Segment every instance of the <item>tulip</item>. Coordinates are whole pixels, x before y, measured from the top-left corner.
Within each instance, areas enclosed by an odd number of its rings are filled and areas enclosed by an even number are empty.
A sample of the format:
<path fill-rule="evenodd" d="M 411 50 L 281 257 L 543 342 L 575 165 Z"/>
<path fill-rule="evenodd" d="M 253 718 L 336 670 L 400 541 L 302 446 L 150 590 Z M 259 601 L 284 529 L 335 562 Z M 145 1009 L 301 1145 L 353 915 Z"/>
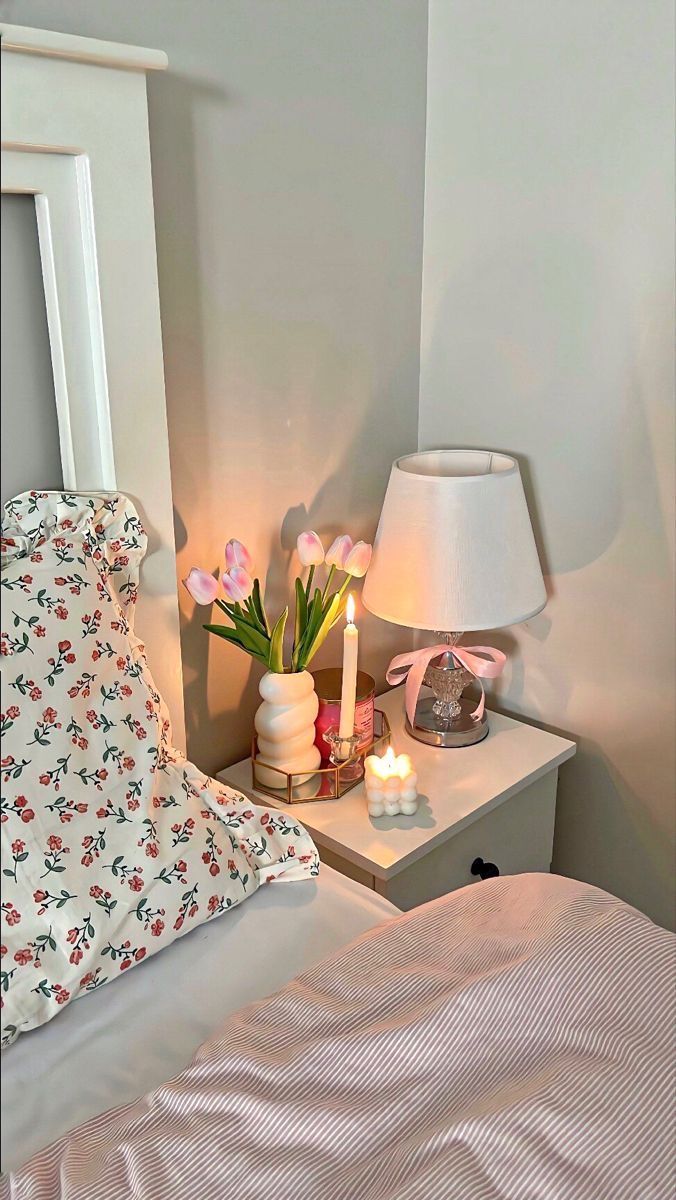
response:
<path fill-rule="evenodd" d="M 184 585 L 197 604 L 202 605 L 212 604 L 216 597 L 218 590 L 218 581 L 206 571 L 198 568 L 192 568 L 187 578 L 182 581 Z"/>
<path fill-rule="evenodd" d="M 353 547 L 353 542 L 349 535 L 345 534 L 336 538 L 327 552 L 325 561 L 328 566 L 337 568 L 341 571 L 345 569 L 345 565 L 347 558 Z"/>
<path fill-rule="evenodd" d="M 324 562 L 324 550 L 321 542 L 317 534 L 313 531 L 305 531 L 298 536 L 297 543 L 297 551 L 303 567 L 314 567 Z"/>
<path fill-rule="evenodd" d="M 372 554 L 372 545 L 359 540 L 352 548 L 347 557 L 344 569 L 348 575 L 358 578 L 363 577 L 367 572 L 370 562 Z"/>
<path fill-rule="evenodd" d="M 221 578 L 221 585 L 228 600 L 233 604 L 246 602 L 253 590 L 254 581 L 245 569 L 235 565 L 229 572 L 223 574 Z"/>
<path fill-rule="evenodd" d="M 230 539 L 226 545 L 225 552 L 226 572 L 231 571 L 233 567 L 239 567 L 251 573 L 253 565 L 253 560 L 251 555 L 247 548 L 241 542 L 236 539 Z"/>

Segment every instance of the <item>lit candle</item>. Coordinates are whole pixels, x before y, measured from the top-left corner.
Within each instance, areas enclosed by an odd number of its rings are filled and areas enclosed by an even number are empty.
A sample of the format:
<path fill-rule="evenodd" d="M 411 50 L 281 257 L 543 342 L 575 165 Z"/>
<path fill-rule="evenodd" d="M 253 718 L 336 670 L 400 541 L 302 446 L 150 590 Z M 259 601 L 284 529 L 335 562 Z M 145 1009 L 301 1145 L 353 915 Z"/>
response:
<path fill-rule="evenodd" d="M 346 609 L 347 623 L 344 631 L 343 644 L 342 684 L 339 729 L 339 738 L 350 738 L 354 733 L 354 726 L 356 699 L 358 652 L 358 630 L 354 622 L 355 606 L 353 595 L 349 594 Z"/>
<path fill-rule="evenodd" d="M 365 783 L 369 815 L 376 817 L 384 815 L 411 815 L 416 812 L 418 806 L 417 775 L 407 754 L 396 756 L 391 746 L 382 758 L 372 754 L 365 759 Z"/>

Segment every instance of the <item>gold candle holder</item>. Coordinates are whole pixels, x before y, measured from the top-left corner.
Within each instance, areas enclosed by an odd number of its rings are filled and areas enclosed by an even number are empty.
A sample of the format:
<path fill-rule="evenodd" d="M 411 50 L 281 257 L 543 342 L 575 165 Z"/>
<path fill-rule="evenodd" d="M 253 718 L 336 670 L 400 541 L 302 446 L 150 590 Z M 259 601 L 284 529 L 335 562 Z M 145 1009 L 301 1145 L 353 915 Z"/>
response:
<path fill-rule="evenodd" d="M 266 762 L 258 753 L 257 740 L 254 736 L 252 744 L 252 784 L 255 791 L 290 804 L 338 799 L 358 784 L 364 778 L 364 759 L 371 754 L 382 754 L 390 744 L 391 732 L 388 720 L 384 712 L 375 708 L 374 717 L 374 737 L 371 744 L 356 751 L 342 762 L 324 762 L 318 770 L 305 773 L 288 773 Z M 279 777 L 279 787 L 273 787 L 262 783 L 257 773 L 257 765 Z"/>

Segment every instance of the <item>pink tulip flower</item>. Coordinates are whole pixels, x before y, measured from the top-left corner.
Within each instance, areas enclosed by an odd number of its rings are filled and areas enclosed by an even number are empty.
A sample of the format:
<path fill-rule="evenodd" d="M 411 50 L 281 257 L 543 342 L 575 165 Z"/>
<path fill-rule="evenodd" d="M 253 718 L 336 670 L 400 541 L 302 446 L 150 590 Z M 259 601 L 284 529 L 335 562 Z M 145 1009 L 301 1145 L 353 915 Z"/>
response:
<path fill-rule="evenodd" d="M 356 578 L 360 578 L 364 576 L 368 569 L 372 554 L 372 545 L 359 540 L 352 548 L 347 557 L 344 568 L 347 574 Z"/>
<path fill-rule="evenodd" d="M 226 545 L 225 550 L 225 555 L 226 571 L 231 571 L 233 567 L 239 567 L 251 573 L 253 562 L 251 554 L 246 547 L 239 541 L 235 539 L 230 539 Z"/>
<path fill-rule="evenodd" d="M 330 567 L 335 567 L 341 571 L 345 569 L 345 565 L 347 558 L 353 547 L 353 542 L 349 535 L 345 534 L 336 538 L 329 548 L 326 555 L 326 564 Z"/>
<path fill-rule="evenodd" d="M 218 592 L 218 581 L 206 571 L 198 568 L 192 568 L 187 578 L 182 581 L 184 585 L 197 604 L 202 605 L 212 604 Z"/>
<path fill-rule="evenodd" d="M 228 572 L 223 574 L 221 578 L 221 584 L 226 597 L 230 603 L 244 603 L 249 597 L 253 591 L 254 581 L 243 567 L 235 566 Z"/>
<path fill-rule="evenodd" d="M 321 542 L 317 534 L 313 531 L 305 531 L 298 536 L 297 543 L 297 549 L 300 560 L 304 567 L 310 567 L 320 565 L 324 562 L 324 550 Z"/>

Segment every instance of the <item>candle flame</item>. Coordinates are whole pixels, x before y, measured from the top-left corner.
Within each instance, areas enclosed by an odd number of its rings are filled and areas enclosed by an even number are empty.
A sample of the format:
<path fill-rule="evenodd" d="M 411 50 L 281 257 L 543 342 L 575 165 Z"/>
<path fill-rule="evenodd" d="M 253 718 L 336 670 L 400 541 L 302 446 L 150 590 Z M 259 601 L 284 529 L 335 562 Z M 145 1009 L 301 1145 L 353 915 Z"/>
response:
<path fill-rule="evenodd" d="M 397 755 L 394 749 L 391 745 L 381 757 L 373 755 L 366 759 L 366 776 L 374 776 L 380 780 L 387 781 L 397 777 L 404 780 L 414 773 L 410 757 L 405 754 Z"/>
<path fill-rule="evenodd" d="M 346 614 L 347 622 L 351 624 L 354 623 L 355 611 L 355 603 L 353 594 L 351 592 L 348 596 L 346 608 Z"/>

